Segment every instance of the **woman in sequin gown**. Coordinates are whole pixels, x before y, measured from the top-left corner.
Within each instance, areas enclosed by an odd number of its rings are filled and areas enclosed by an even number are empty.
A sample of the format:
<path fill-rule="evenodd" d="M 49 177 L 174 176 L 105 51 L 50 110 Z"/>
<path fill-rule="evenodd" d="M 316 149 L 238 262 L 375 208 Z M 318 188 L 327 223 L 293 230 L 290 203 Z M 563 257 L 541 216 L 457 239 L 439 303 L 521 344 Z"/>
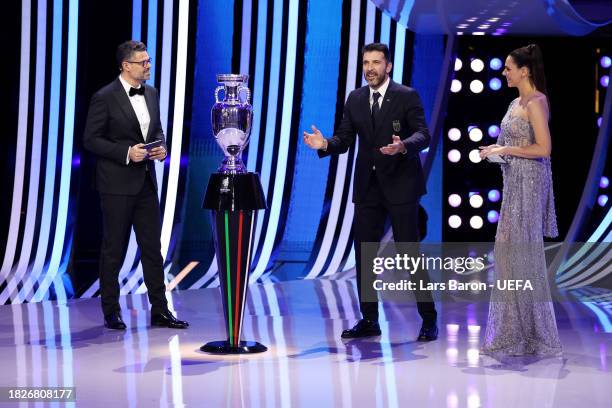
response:
<path fill-rule="evenodd" d="M 550 160 L 551 144 L 548 122 L 548 105 L 541 52 L 537 45 L 530 45 L 513 51 L 506 59 L 504 73 L 509 87 L 516 87 L 519 91 L 519 97 L 512 101 L 502 122 L 498 144 L 481 147 L 481 158 L 499 154 L 508 162 L 501 165 L 503 180 L 503 195 L 495 242 L 495 280 L 502 283 L 511 280 L 529 280 L 534 290 L 502 290 L 495 287 L 492 292 L 484 342 L 480 353 L 496 356 L 532 355 L 545 356 L 556 356 L 562 352 L 550 292 L 542 236 L 554 237 L 558 235 L 555 211 Z"/>

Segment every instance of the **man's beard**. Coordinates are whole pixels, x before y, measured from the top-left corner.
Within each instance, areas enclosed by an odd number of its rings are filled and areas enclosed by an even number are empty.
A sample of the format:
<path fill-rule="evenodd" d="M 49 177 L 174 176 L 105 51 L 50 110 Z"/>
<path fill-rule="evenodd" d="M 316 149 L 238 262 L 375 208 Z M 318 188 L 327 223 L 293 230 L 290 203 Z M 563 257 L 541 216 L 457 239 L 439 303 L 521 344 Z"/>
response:
<path fill-rule="evenodd" d="M 368 77 L 366 74 L 366 82 L 372 87 L 377 87 L 381 85 L 384 81 L 384 76 L 381 76 L 375 73 L 371 79 L 368 79 Z"/>

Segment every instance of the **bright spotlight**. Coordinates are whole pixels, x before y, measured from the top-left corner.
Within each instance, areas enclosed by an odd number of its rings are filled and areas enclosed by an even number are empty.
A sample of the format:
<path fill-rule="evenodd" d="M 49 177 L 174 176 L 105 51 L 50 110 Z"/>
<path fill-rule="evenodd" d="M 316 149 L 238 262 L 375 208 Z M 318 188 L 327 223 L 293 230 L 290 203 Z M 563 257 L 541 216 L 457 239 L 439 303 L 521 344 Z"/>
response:
<path fill-rule="evenodd" d="M 461 159 L 461 154 L 458 149 L 453 149 L 449 151 L 447 156 L 449 161 L 456 163 Z"/>
<path fill-rule="evenodd" d="M 484 87 L 483 83 L 479 80 L 472 80 L 470 84 L 470 89 L 472 92 L 477 94 L 482 92 L 484 88 Z"/>
<path fill-rule="evenodd" d="M 470 64 L 471 69 L 475 72 L 481 72 L 484 68 L 484 63 L 482 60 L 475 58 L 477 59 L 473 59 Z"/>
<path fill-rule="evenodd" d="M 492 202 L 496 202 L 500 200 L 501 195 L 499 191 L 495 189 L 488 191 L 488 199 Z"/>
<path fill-rule="evenodd" d="M 604 189 L 608 187 L 609 185 L 609 181 L 608 177 L 604 176 L 603 175 L 600 179 L 599 186 L 600 188 Z"/>
<path fill-rule="evenodd" d="M 461 70 L 463 64 L 462 63 L 461 59 L 457 58 L 455 59 L 454 70 L 457 71 Z"/>
<path fill-rule="evenodd" d="M 482 206 L 484 201 L 481 195 L 479 194 L 472 194 L 469 199 L 470 205 L 474 208 L 479 208 Z"/>
<path fill-rule="evenodd" d="M 469 156 L 468 156 L 470 161 L 474 163 L 478 163 L 481 162 L 480 154 L 478 149 L 474 149 L 470 151 Z"/>
<path fill-rule="evenodd" d="M 612 64 L 612 59 L 608 56 L 604 56 L 600 59 L 600 63 L 603 68 L 609 68 Z"/>
<path fill-rule="evenodd" d="M 451 85 L 451 92 L 455 93 L 459 92 L 462 88 L 462 82 L 456 79 L 453 79 Z"/>
<path fill-rule="evenodd" d="M 483 132 L 477 127 L 473 127 L 469 132 L 469 137 L 471 141 L 477 142 L 481 141 L 483 137 Z"/>
<path fill-rule="evenodd" d="M 459 194 L 451 194 L 450 196 L 449 194 L 448 201 L 449 205 L 453 207 L 457 207 L 461 205 L 462 200 Z"/>
<path fill-rule="evenodd" d="M 459 129 L 455 128 L 451 128 L 448 132 L 448 138 L 452 141 L 456 141 L 460 140 L 461 136 L 461 132 Z"/>
<path fill-rule="evenodd" d="M 448 222 L 448 223 L 450 227 L 455 229 L 461 226 L 462 222 L 461 218 L 457 215 L 453 215 L 449 217 Z"/>
<path fill-rule="evenodd" d="M 482 217 L 478 216 L 472 216 L 470 219 L 470 226 L 474 229 L 481 229 L 484 223 Z"/>

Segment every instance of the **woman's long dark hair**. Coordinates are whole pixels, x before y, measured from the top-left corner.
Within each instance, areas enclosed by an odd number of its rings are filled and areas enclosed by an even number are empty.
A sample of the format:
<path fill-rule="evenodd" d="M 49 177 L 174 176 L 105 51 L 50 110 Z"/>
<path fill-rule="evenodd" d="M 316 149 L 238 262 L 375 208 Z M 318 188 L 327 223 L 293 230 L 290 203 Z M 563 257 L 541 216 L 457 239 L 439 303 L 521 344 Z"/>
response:
<path fill-rule="evenodd" d="M 530 44 L 530 45 L 513 50 L 509 55 L 510 55 L 515 63 L 519 68 L 526 67 L 529 69 L 530 76 L 529 78 L 534 87 L 548 98 L 548 94 L 546 88 L 546 81 L 544 73 L 544 68 L 542 52 L 538 45 L 534 44 Z"/>

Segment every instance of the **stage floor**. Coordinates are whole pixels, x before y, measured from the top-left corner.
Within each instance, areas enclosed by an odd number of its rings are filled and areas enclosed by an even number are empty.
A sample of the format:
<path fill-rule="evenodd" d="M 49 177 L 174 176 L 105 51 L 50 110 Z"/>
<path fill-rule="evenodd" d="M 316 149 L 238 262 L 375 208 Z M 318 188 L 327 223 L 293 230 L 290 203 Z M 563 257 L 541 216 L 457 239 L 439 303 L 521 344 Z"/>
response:
<path fill-rule="evenodd" d="M 564 357 L 539 360 L 516 358 L 502 362 L 478 354 L 487 314 L 488 304 L 445 303 L 438 305 L 440 336 L 437 341 L 425 344 L 414 341 L 421 324 L 414 305 L 387 305 L 381 311 L 382 336 L 376 339 L 343 341 L 339 333 L 357 320 L 356 297 L 353 280 L 327 280 L 319 279 L 250 286 L 243 339 L 259 341 L 270 348 L 266 353 L 244 356 L 213 356 L 198 350 L 205 342 L 224 339 L 223 313 L 218 288 L 172 292 L 171 300 L 179 318 L 188 320 L 192 326 L 186 330 L 149 328 L 146 295 L 122 296 L 123 317 L 128 327 L 126 333 L 103 329 L 99 298 L 71 300 L 66 305 L 53 302 L 0 306 L 0 386 L 75 386 L 77 401 L 65 405 L 89 407 L 157 406 L 306 407 L 385 407 L 406 406 L 429 407 L 611 407 L 612 335 L 607 317 L 580 303 L 555 304 Z"/>

